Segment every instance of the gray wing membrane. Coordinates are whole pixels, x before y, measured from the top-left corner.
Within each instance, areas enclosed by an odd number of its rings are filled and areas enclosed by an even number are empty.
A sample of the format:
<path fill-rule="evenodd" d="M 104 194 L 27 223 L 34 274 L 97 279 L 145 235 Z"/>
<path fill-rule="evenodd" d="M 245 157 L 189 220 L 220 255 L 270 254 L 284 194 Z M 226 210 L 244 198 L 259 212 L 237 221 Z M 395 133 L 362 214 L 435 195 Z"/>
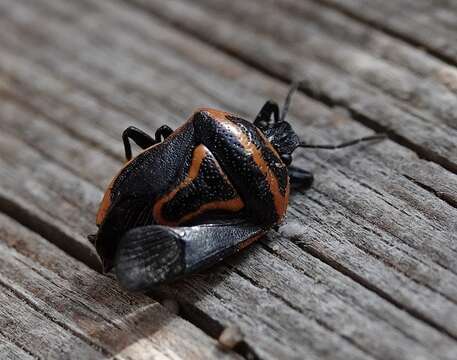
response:
<path fill-rule="evenodd" d="M 135 228 L 127 232 L 121 239 L 115 260 L 115 268 L 118 279 L 122 286 L 131 291 L 143 291 L 152 289 L 163 283 L 168 283 L 181 276 L 211 265 L 236 252 L 251 240 L 265 233 L 261 227 L 245 222 L 234 221 L 233 223 L 213 224 L 184 227 L 170 227 L 158 225 L 152 225 Z"/>

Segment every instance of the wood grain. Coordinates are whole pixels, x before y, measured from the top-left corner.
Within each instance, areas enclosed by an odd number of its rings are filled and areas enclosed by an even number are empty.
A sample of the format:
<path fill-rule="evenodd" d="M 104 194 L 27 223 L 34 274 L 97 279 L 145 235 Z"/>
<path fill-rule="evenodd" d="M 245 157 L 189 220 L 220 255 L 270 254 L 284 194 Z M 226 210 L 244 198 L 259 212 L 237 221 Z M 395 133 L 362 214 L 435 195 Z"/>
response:
<path fill-rule="evenodd" d="M 368 23 L 416 45 L 424 48 L 435 56 L 440 57 L 452 64 L 457 65 L 457 49 L 455 41 L 455 33 L 457 21 L 455 1 L 429 1 L 423 0 L 419 1 L 405 0 L 390 2 L 375 1 L 368 3 L 357 0 L 319 0 L 323 3 L 327 4 L 360 20 Z"/>
<path fill-rule="evenodd" d="M 0 214 L 0 302 L 1 342 L 0 351 L 8 358 L 15 356 L 23 358 L 63 359 L 82 359 L 114 358 L 118 359 L 161 358 L 165 359 L 238 358 L 234 353 L 224 353 L 218 349 L 215 341 L 187 322 L 169 313 L 159 304 L 146 297 L 128 295 L 120 290 L 113 280 L 99 274 L 69 256 L 39 236 L 26 229 L 10 218 Z"/>
<path fill-rule="evenodd" d="M 332 358 L 381 359 L 454 358 L 457 350 L 457 293 L 456 232 L 457 176 L 436 163 L 419 158 L 415 152 L 390 140 L 334 153 L 304 152 L 297 156 L 296 163 L 314 172 L 317 180 L 311 191 L 293 196 L 287 222 L 280 231 L 219 266 L 161 290 L 157 295 L 177 298 L 183 310 L 183 315 L 215 336 L 224 325 L 238 324 L 246 336 L 243 355 L 264 358 Z M 82 1 L 61 3 L 48 0 L 39 2 L 16 1 L 13 7 L 0 4 L 0 42 L 3 50 L 0 56 L 0 208 L 74 255 L 95 267 L 92 249 L 84 237 L 95 230 L 94 215 L 104 187 L 122 164 L 121 131 L 131 123 L 150 132 L 165 122 L 176 128 L 197 106 L 214 106 L 252 118 L 267 98 L 282 99 L 287 90 L 284 84 L 137 9 L 123 3 Z M 290 120 L 301 137 L 312 143 L 334 142 L 368 134 L 372 131 L 359 123 L 347 109 L 301 95 L 294 99 Z M 426 151 L 440 152 L 433 142 L 454 143 L 445 116 L 429 117 L 422 122 L 407 122 L 407 126 L 422 133 L 429 127 L 438 129 Z M 195 6 L 176 1 L 163 3 L 163 10 L 184 9 L 192 26 L 204 11 L 214 12 L 218 3 Z M 240 35 L 241 25 L 224 13 L 220 28 L 240 41 L 252 41 Z M 443 63 L 423 55 L 422 60 L 407 81 Z M 259 46 L 256 58 L 264 52 L 284 57 L 283 69 L 290 67 L 290 55 Z M 417 50 L 395 42 L 411 59 L 418 59 Z M 379 97 L 379 105 L 392 110 L 392 95 Z M 272 30 L 261 29 L 254 33 L 261 45 Z M 353 75 L 338 76 L 347 88 L 353 86 Z M 363 102 L 371 95 L 350 89 L 352 98 L 357 95 Z M 209 36 L 221 39 L 224 34 L 209 30 Z M 313 64 L 317 76 L 323 76 L 322 67 Z M 284 36 L 291 34 L 290 25 L 285 25 Z M 428 106 L 416 106 L 414 111 L 422 112 Z M 208 15 L 202 24 L 212 25 Z M 140 314 L 138 322 L 150 318 Z"/>
<path fill-rule="evenodd" d="M 424 58 L 424 53 L 411 45 L 399 43 L 398 39 L 389 37 L 371 28 L 356 23 L 331 9 L 314 4 L 288 1 L 247 2 L 240 0 L 232 2 L 228 8 L 223 1 L 199 0 L 195 2 L 177 1 L 163 3 L 135 0 L 137 4 L 184 30 L 238 58 L 261 69 L 266 73 L 287 81 L 304 79 L 303 89 L 308 95 L 334 106 L 345 106 L 357 120 L 374 129 L 388 132 L 395 140 L 412 149 L 425 158 L 435 161 L 453 172 L 457 172 L 456 131 L 456 93 L 444 83 L 455 83 L 457 69 L 435 59 L 432 63 L 440 63 L 438 68 L 426 74 L 426 79 L 413 73 L 403 65 L 381 57 L 395 57 L 384 54 L 395 53 L 399 47 L 410 63 L 419 62 Z M 352 41 L 354 36 L 376 39 L 377 43 L 383 42 L 383 47 L 376 47 L 376 52 L 366 48 L 360 40 Z M 446 113 L 442 122 L 436 122 L 435 112 Z"/>
<path fill-rule="evenodd" d="M 11 342 L 0 334 L 0 355 L 2 358 L 14 360 L 25 359 L 29 360 L 30 359 L 34 359 L 33 355 L 30 354 L 25 351 L 18 346 Z"/>

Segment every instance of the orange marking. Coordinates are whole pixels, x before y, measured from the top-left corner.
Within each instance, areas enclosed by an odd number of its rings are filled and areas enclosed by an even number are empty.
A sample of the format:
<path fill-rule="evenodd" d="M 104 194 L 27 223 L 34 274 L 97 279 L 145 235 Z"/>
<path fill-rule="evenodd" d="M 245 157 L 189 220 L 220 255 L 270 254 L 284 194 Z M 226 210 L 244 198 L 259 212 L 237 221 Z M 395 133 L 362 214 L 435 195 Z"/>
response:
<path fill-rule="evenodd" d="M 111 205 L 111 194 L 114 183 L 124 169 L 135 159 L 142 154 L 161 144 L 168 142 L 182 132 L 184 127 L 187 123 L 193 119 L 192 115 L 186 122 L 175 130 L 168 138 L 161 142 L 153 145 L 147 148 L 140 151 L 136 156 L 129 160 L 125 162 L 123 166 L 109 184 L 107 189 L 100 204 L 99 209 L 96 216 L 96 225 L 101 225 L 104 220 L 109 209 Z"/>
<path fill-rule="evenodd" d="M 105 218 L 111 204 L 111 194 L 114 183 L 121 173 L 136 157 L 125 162 L 123 166 L 113 178 L 110 182 L 104 195 L 98 210 L 96 217 L 96 225 L 101 225 Z M 137 156 L 142 153 L 154 147 L 159 144 L 155 144 L 140 152 Z"/>
<path fill-rule="evenodd" d="M 252 236 L 252 237 L 245 240 L 238 245 L 238 250 L 236 251 L 240 251 L 243 249 L 247 247 L 256 241 L 264 235 L 266 233 L 263 231 L 259 232 L 261 233 Z"/>
<path fill-rule="evenodd" d="M 271 150 L 282 165 L 282 166 L 286 166 L 282 161 L 278 153 L 271 143 L 268 140 L 261 131 L 257 131 L 258 135 L 262 138 L 269 149 Z M 287 210 L 287 206 L 289 201 L 290 187 L 289 181 L 289 177 L 287 175 L 287 182 L 285 191 L 284 200 L 285 205 L 284 212 L 281 218 L 285 215 L 285 211 Z M 282 197 L 279 187 L 279 183 L 278 182 L 278 186 L 273 189 L 275 198 L 275 201 L 277 197 L 283 198 Z M 269 171 L 271 172 L 270 168 Z"/>
<path fill-rule="evenodd" d="M 204 204 L 197 210 L 182 217 L 179 221 L 174 223 L 170 222 L 166 225 L 178 225 L 184 223 L 201 214 L 208 210 L 227 210 L 232 212 L 236 212 L 241 210 L 244 206 L 244 204 L 240 197 L 238 197 L 233 199 L 221 201 L 216 201 Z"/>
<path fill-rule="evenodd" d="M 112 181 L 108 187 L 104 195 L 99 207 L 96 217 L 96 224 L 97 226 L 101 225 L 101 224 L 105 218 L 108 210 L 111 204 L 111 189 L 112 189 L 111 185 Z"/>
<path fill-rule="evenodd" d="M 282 219 L 285 214 L 287 207 L 290 188 L 288 178 L 286 189 L 285 196 L 281 195 L 278 181 L 263 158 L 260 152 L 246 135 L 232 122 L 225 117 L 231 113 L 213 109 L 205 108 L 201 108 L 196 110 L 192 116 L 181 126 L 172 133 L 164 142 L 167 142 L 181 132 L 184 127 L 188 122 L 193 120 L 195 113 L 200 111 L 208 113 L 212 118 L 221 123 L 234 133 L 241 142 L 244 148 L 252 155 L 254 160 L 266 178 L 271 192 L 274 198 L 275 208 L 278 218 L 278 222 Z M 184 187 L 189 185 L 198 174 L 201 163 L 209 150 L 200 144 L 194 151 L 194 155 L 189 173 L 185 180 L 174 190 L 157 201 L 153 210 L 154 218 L 158 223 L 174 225 L 187 221 L 207 210 L 218 209 L 236 212 L 243 208 L 244 204 L 240 197 L 225 201 L 217 201 L 205 204 L 193 213 L 185 215 L 178 223 L 172 223 L 165 220 L 161 215 L 161 209 L 165 203 L 175 196 L 178 191 Z M 99 225 L 103 222 L 111 205 L 111 192 L 115 181 L 128 164 L 141 154 L 162 143 L 162 142 L 145 149 L 138 153 L 136 157 L 126 162 L 115 177 L 111 181 L 105 193 L 96 216 L 96 224 Z M 275 154 L 279 163 L 285 166 L 280 159 L 276 151 L 269 141 L 259 131 L 258 133 L 263 139 L 265 143 Z M 219 166 L 220 171 L 228 183 L 230 182 Z"/>
<path fill-rule="evenodd" d="M 214 109 L 206 108 L 201 108 L 196 111 L 198 112 L 205 112 L 211 116 L 212 119 L 219 120 L 225 121 L 223 120 L 229 121 L 225 119 L 227 115 L 232 115 L 231 113 Z"/>
<path fill-rule="evenodd" d="M 169 221 L 162 217 L 162 207 L 173 198 L 178 192 L 180 190 L 190 185 L 194 179 L 198 176 L 203 159 L 211 152 L 203 145 L 199 145 L 194 150 L 190 169 L 188 174 L 184 180 L 173 190 L 159 199 L 155 204 L 153 208 L 153 217 L 158 224 L 173 226 L 178 225 L 190 220 L 196 216 L 201 214 L 208 210 L 226 210 L 234 212 L 241 210 L 244 206 L 243 201 L 238 197 L 233 199 L 222 201 L 216 201 L 204 204 L 194 212 L 187 214 L 177 221 Z M 226 181 L 226 182 L 230 184 L 228 179 L 218 164 L 216 163 L 219 171 Z"/>
<path fill-rule="evenodd" d="M 264 159 L 261 153 L 249 137 L 234 123 L 225 117 L 230 114 L 229 113 L 211 109 L 203 109 L 200 111 L 205 111 L 214 119 L 219 122 L 237 137 L 246 151 L 251 154 L 256 164 L 265 176 L 274 199 L 275 208 L 278 218 L 278 222 L 281 221 L 285 214 L 287 209 L 289 195 L 290 189 L 289 180 L 287 177 L 287 182 L 285 194 L 283 197 L 281 194 L 278 180 Z M 265 143 L 274 153 L 280 166 L 285 166 L 278 154 L 269 141 L 260 132 L 256 133 L 263 139 Z"/>

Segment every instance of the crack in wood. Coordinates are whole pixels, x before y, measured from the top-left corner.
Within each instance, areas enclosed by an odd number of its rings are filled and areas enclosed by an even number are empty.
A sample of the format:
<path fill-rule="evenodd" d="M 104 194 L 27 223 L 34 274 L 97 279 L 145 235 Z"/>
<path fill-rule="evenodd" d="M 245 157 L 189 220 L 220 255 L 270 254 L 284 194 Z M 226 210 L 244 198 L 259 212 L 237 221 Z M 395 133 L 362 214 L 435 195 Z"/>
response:
<path fill-rule="evenodd" d="M 69 333 L 78 338 L 105 356 L 110 357 L 114 356 L 116 358 L 109 350 L 101 346 L 93 341 L 88 337 L 72 328 L 68 326 L 64 323 L 54 318 L 38 307 L 34 302 L 29 300 L 27 296 L 21 293 L 15 288 L 0 278 L 0 285 L 11 292 L 16 297 L 27 305 L 35 311 L 43 316 L 47 319 L 60 327 L 65 331 Z"/>
<path fill-rule="evenodd" d="M 400 237 L 391 231 L 384 228 L 379 227 L 379 225 L 372 221 L 366 218 L 361 218 L 368 222 L 372 225 L 386 233 L 404 244 L 409 248 L 414 249 L 410 244 L 406 242 Z M 457 276 L 457 272 L 444 264 L 440 262 L 433 260 L 433 264 L 440 267 L 453 274 Z M 353 216 L 360 217 L 353 209 L 340 202 L 336 201 L 337 203 L 352 214 Z M 335 210 L 350 221 L 356 223 L 353 218 L 344 214 L 340 210 Z M 317 189 L 315 189 L 316 192 L 330 199 L 330 200 L 334 200 L 327 194 Z M 448 298 L 448 296 L 444 294 L 441 294 L 443 297 Z M 449 297 L 449 301 L 455 302 L 456 301 L 450 298 Z M 451 248 L 450 251 L 456 252 L 456 250 Z M 317 201 L 315 199 L 311 198 L 309 198 L 313 201 Z M 373 232 L 373 229 L 367 229 L 371 232 Z M 360 249 L 366 252 L 369 250 Z M 426 284 L 420 283 L 421 285 L 426 286 Z M 382 236 L 378 234 L 381 240 Z M 360 247 L 356 244 L 353 244 L 357 247 Z M 413 254 L 408 256 L 410 256 L 414 258 Z M 403 273 L 399 268 L 397 270 Z M 411 280 L 416 281 L 415 279 L 411 278 Z M 384 257 L 381 261 L 385 261 Z M 319 205 L 324 206 L 323 203 Z M 298 208 L 294 210 L 299 211 Z M 440 293 L 438 290 L 433 290 L 436 291 Z M 361 226 L 360 224 L 357 225 Z M 372 255 L 375 256 L 375 254 Z"/>
<path fill-rule="evenodd" d="M 312 86 L 303 84 L 300 89 L 305 95 L 322 103 L 331 108 L 338 106 L 346 109 L 349 113 L 352 119 L 377 132 L 386 133 L 391 140 L 415 152 L 419 157 L 436 163 L 457 175 L 457 165 L 451 161 L 435 152 L 411 141 L 393 130 L 381 125 L 374 120 L 358 112 L 343 102 L 336 101 L 323 94 L 316 93 Z M 127 2 L 147 13 L 151 13 L 172 26 L 179 31 L 186 34 L 190 34 L 197 39 L 211 46 L 225 54 L 238 60 L 248 66 L 256 69 L 268 76 L 276 79 L 285 84 L 290 84 L 293 79 L 269 67 L 265 64 L 255 59 L 245 56 L 240 52 L 223 45 L 206 36 L 204 36 L 190 27 L 184 25 L 179 21 L 175 21 L 134 0 Z"/>
<path fill-rule="evenodd" d="M 21 224 L 44 237 L 77 259 L 85 263 L 92 268 L 100 272 L 101 268 L 100 262 L 92 250 L 91 252 L 88 246 L 84 247 L 79 245 L 81 244 L 74 241 L 74 237 L 68 233 L 64 232 L 59 226 L 55 226 L 53 222 L 44 218 L 40 218 L 18 199 L 13 199 L 2 193 L 0 193 L 0 211 L 15 219 Z"/>
<path fill-rule="evenodd" d="M 403 175 L 404 177 L 409 180 L 416 185 L 428 192 L 432 194 L 438 198 L 454 208 L 457 208 L 457 201 L 450 197 L 434 189 L 430 186 L 424 184 L 408 175 L 404 174 Z"/>
<path fill-rule="evenodd" d="M 213 96 L 209 96 L 208 89 L 212 89 L 209 87 L 205 88 L 205 86 L 199 86 L 202 84 L 197 81 L 192 81 L 193 77 L 185 77 L 186 81 L 188 79 L 190 84 L 191 82 L 192 88 L 198 89 L 197 91 L 201 92 L 205 95 L 202 96 L 205 97 L 209 98 L 209 101 L 216 101 L 219 103 L 221 101 L 217 101 L 218 96 L 215 96 L 218 94 L 218 90 L 220 95 L 225 99 L 229 99 L 231 94 L 233 96 L 233 92 L 228 95 L 227 94 L 227 98 L 220 94 L 222 94 L 222 90 L 225 84 L 226 85 L 230 83 L 225 83 L 221 79 L 222 83 L 223 84 L 219 86 L 219 90 L 215 86 L 215 94 L 217 94 Z M 155 99 L 158 95 L 155 93 L 150 92 L 146 87 L 140 86 L 139 83 L 135 84 L 134 83 L 130 84 L 124 86 L 123 81 L 123 76 L 118 76 L 120 77 L 116 77 L 115 81 L 112 82 L 116 84 L 118 80 L 119 82 L 119 88 L 122 92 L 123 93 L 128 95 L 130 93 L 128 92 L 133 92 L 137 91 L 142 93 L 143 96 L 148 95 L 152 95 Z M 188 304 L 185 300 L 182 300 L 182 306 L 185 307 L 189 308 L 189 313 L 192 313 L 193 309 L 199 309 L 202 313 L 204 318 L 205 316 L 208 318 L 202 320 L 200 319 L 195 320 L 198 327 L 198 323 L 202 323 L 203 325 L 201 326 L 208 326 L 209 328 L 212 327 L 206 324 L 212 320 L 217 321 L 218 317 L 218 313 L 212 313 L 211 315 L 207 314 L 203 311 L 196 305 L 190 303 Z M 336 107 L 334 106 L 339 106 L 339 103 L 334 101 L 331 99 L 325 99 L 319 100 L 319 98 L 323 96 L 315 91 L 313 91 L 313 86 L 310 85 L 312 84 L 308 84 L 304 90 L 303 92 L 308 91 L 312 92 L 314 96 L 309 96 L 307 97 L 317 99 L 319 103 L 322 103 L 327 106 L 325 107 L 330 109 Z M 94 84 L 90 83 L 92 84 L 88 86 L 89 90 L 93 90 L 92 93 L 88 93 L 88 96 L 96 97 L 109 100 L 110 96 L 109 91 L 107 92 L 100 91 L 100 88 L 99 88 L 95 86 L 92 88 L 90 87 Z M 79 64 L 76 60 L 72 66 L 76 66 L 82 68 L 78 70 L 80 71 L 85 71 L 84 66 L 91 62 L 89 61 L 86 62 L 85 60 L 80 62 Z M 70 203 L 77 205 L 78 199 L 77 197 L 72 197 L 74 196 L 69 195 L 69 197 L 62 196 L 62 198 Z M 44 60 L 42 61 L 43 67 L 45 66 L 47 67 L 46 71 L 50 72 L 53 65 L 53 62 L 49 62 L 49 58 L 48 60 Z M 70 59 L 71 55 L 71 51 L 67 52 L 64 56 L 60 57 L 60 61 L 65 61 L 65 59 L 72 60 Z M 81 81 L 78 81 L 74 82 L 72 80 L 70 86 L 72 86 L 76 88 L 80 87 L 81 83 Z M 350 186 L 346 183 L 347 187 L 342 187 L 341 190 L 342 191 L 346 193 L 350 193 Z M 137 57 L 134 59 L 140 62 L 147 62 L 148 56 L 144 55 L 144 59 L 139 60 L 138 55 L 134 55 Z M 214 296 L 222 302 L 226 300 L 221 296 L 216 292 L 218 291 L 214 291 L 215 295 Z M 360 226 L 364 229 L 376 233 L 373 229 L 372 230 L 368 224 L 368 226 L 361 224 Z M 397 206 L 395 206 L 395 203 L 385 202 L 388 204 L 399 211 L 403 210 Z M 252 95 L 254 98 L 257 91 L 259 93 L 262 92 L 257 89 L 253 90 L 254 89 L 250 89 L 248 90 L 252 92 L 251 96 Z M 97 70 L 98 69 L 90 67 L 90 71 L 87 71 L 92 74 L 92 70 L 93 71 L 93 75 L 97 75 Z M 422 321 L 413 321 L 414 316 L 413 316 L 407 320 L 414 324 L 419 323 Z M 323 320 L 321 318 L 318 320 L 323 321 L 327 321 L 324 313 L 316 313 L 325 319 Z M 65 78 L 66 72 L 59 69 L 59 70 L 63 72 L 58 73 L 59 78 L 61 75 Z M 99 36 L 101 37 L 97 37 L 97 42 L 100 41 L 100 45 L 103 45 L 102 40 L 103 42 L 103 37 Z M 113 43 L 112 46 L 120 48 L 122 48 L 122 44 Z M 369 184 L 365 184 L 371 192 L 372 191 L 373 191 L 377 193 L 375 189 L 371 188 Z M 20 55 L 21 49 L 22 48 L 18 48 L 14 50 L 17 52 L 16 56 Z M 390 304 L 389 301 L 385 301 L 379 300 L 378 304 L 383 304 L 381 303 Z M 38 214 L 40 220 L 45 222 L 47 220 L 41 216 L 41 214 Z M 47 210 L 48 210 L 48 215 L 52 216 L 51 213 L 52 213 L 49 209 L 43 209 L 44 213 Z M 113 101 L 113 102 L 118 105 L 119 101 L 117 97 Z M 21 203 L 20 206 L 21 207 L 27 210 L 28 209 L 25 205 Z M 103 76 L 107 76 L 111 73 L 109 72 L 103 72 Z M 384 289 L 382 284 L 383 284 L 381 281 L 381 285 L 375 282 L 378 287 L 380 287 Z M 143 36 L 146 34 L 139 31 L 138 32 L 139 36 Z M 410 216 L 409 212 L 407 211 L 402 212 L 407 216 Z M 398 225 L 399 225 L 403 224 L 401 220 L 397 222 L 394 223 Z M 60 43 L 59 46 L 53 48 L 51 46 L 50 49 L 59 49 L 60 51 Z M 174 105 L 170 103 L 167 103 L 167 107 L 173 107 Z M 413 215 L 417 216 L 417 212 L 416 214 L 414 207 L 412 211 Z M 430 222 L 430 226 L 434 228 L 435 228 L 435 224 L 433 224 L 431 220 Z M 132 55 L 137 50 L 132 50 L 130 48 L 127 50 L 130 50 Z M 408 208 L 408 209 L 412 209 L 411 208 L 411 203 L 407 202 Z M 387 293 L 391 290 L 391 286 L 387 286 Z M 321 224 L 324 225 L 323 222 L 326 219 L 319 219 Z M 355 285 L 359 282 L 355 281 L 354 282 L 352 278 L 350 278 L 351 283 L 353 281 Z M 18 67 L 14 69 L 20 73 L 20 67 Z M 338 270 L 336 268 L 332 268 L 336 270 L 333 274 L 338 274 Z M 259 348 L 261 347 L 254 343 L 250 344 Z M 104 104 L 102 105 L 107 107 L 106 108 L 110 107 L 109 104 Z M 395 309 L 393 308 L 397 309 L 397 307 L 393 304 L 394 305 L 389 308 Z M 240 106 L 240 108 L 244 109 L 249 107 L 244 106 Z M 444 220 L 439 224 L 444 227 Z M 328 209 L 328 205 L 326 206 L 322 205 L 324 209 Z M 360 249 L 360 247 L 356 244 L 354 248 L 355 249 L 356 248 Z M 272 77 L 274 78 L 278 78 L 278 76 L 273 74 Z M 72 173 L 77 175 L 78 179 L 81 176 L 74 172 Z M 431 329 L 428 330 L 432 333 L 435 333 L 435 331 Z M 232 56 L 230 57 L 239 60 L 239 58 L 235 56 L 235 57 Z M 220 52 L 226 55 L 227 55 L 227 52 L 222 51 Z M 236 105 L 233 106 L 236 107 L 240 104 L 235 101 Z M 406 153 L 406 150 L 402 150 L 401 154 Z M 382 350 L 381 352 L 376 352 L 377 355 L 382 354 Z M 64 45 L 62 48 L 62 52 L 66 52 L 63 48 L 65 48 Z M 77 27 L 73 27 L 73 31 L 77 30 Z M 285 82 L 288 80 L 285 78 L 281 81 Z M 445 285 L 444 287 L 445 291 L 449 291 L 446 287 Z M 254 63 L 256 62 L 253 62 L 255 68 L 259 68 Z M 36 148 L 34 147 L 33 147 L 35 151 L 40 152 Z M 353 186 L 359 187 L 355 182 Z M 208 332 L 213 332 L 214 334 L 214 330 L 208 330 Z M 36 86 L 38 87 L 33 91 L 37 91 L 36 89 L 39 89 L 39 85 Z M 357 131 L 357 126 L 353 124 L 354 127 Z M 65 232 L 65 230 L 60 229 L 60 232 Z M 25 76 L 21 78 L 26 80 L 26 74 Z M 348 107 L 343 105 L 342 107 L 346 109 Z M 311 162 L 313 165 L 315 162 L 313 159 Z M 39 231 L 43 231 L 43 235 L 47 232 L 43 230 Z M 450 331 L 454 331 L 454 329 L 452 326 Z M 50 160 L 54 160 L 51 158 L 47 157 L 49 161 Z M 333 323 L 330 319 L 330 325 L 334 324 Z M 186 56 L 185 52 L 184 55 L 182 54 L 179 56 Z M 224 102 L 221 103 L 231 103 L 228 101 Z M 381 208 L 384 208 L 384 205 L 380 205 Z M 25 47 L 27 47 L 27 43 L 25 41 Z M 359 273 L 359 270 L 355 270 L 355 272 Z M 98 74 L 99 77 L 102 73 L 100 70 L 100 74 Z M 394 324 L 398 324 L 397 322 L 393 321 Z M 417 333 L 413 332 L 411 333 L 417 335 Z M 21 137 L 22 140 L 26 142 L 26 140 L 25 140 Z M 378 295 L 375 291 L 373 294 Z M 105 41 L 109 41 L 108 39 L 104 39 Z M 262 74 L 266 74 L 265 70 Z M 395 136 L 395 134 L 391 134 L 391 136 Z M 389 193 L 389 195 L 393 195 L 393 193 Z M 400 217 L 404 217 L 406 216 L 400 215 Z M 391 235 L 395 237 L 395 233 Z M 220 332 L 220 328 L 218 328 L 218 332 Z M 60 38 L 59 42 L 60 41 L 64 38 Z M 121 69 L 122 72 L 126 69 Z M 57 100 L 58 95 L 55 95 Z M 326 105 L 325 101 L 329 102 Z M 87 142 L 83 139 L 82 138 L 83 142 Z M 62 161 L 62 158 L 59 158 L 60 161 Z M 407 184 L 407 181 L 404 181 L 405 184 Z M 368 314 L 371 311 L 367 310 Z M 310 254 L 311 256 L 315 257 L 314 255 Z M 177 46 L 175 43 L 173 46 Z M 217 48 L 216 48 L 216 50 L 221 50 Z M 41 67 L 37 69 L 41 70 Z M 113 110 L 117 111 L 119 110 L 115 109 Z M 5 159 L 5 163 L 9 163 L 6 161 Z M 360 184 L 361 187 L 364 184 Z M 15 199 L 11 200 L 15 202 Z M 396 219 L 392 219 L 393 222 Z M 72 238 L 72 235 L 68 236 Z M 388 247 L 386 247 L 386 248 L 388 252 Z M 418 298 L 415 298 L 416 302 Z M 382 343 L 381 341 L 377 344 Z M 142 45 L 138 43 L 137 45 Z M 0 198 L 0 203 L 2 202 Z M 412 282 L 413 284 L 414 280 L 414 278 Z M 374 296 L 372 297 L 378 297 L 376 296 L 372 295 Z M 410 306 L 415 306 L 414 304 Z M 147 40 L 147 37 L 144 38 Z M 112 95 L 114 96 L 114 92 Z M 60 120 L 56 122 L 60 122 Z M 440 188 L 439 186 L 436 188 Z M 412 206 L 414 206 L 413 202 Z M 75 241 L 73 238 L 73 242 Z M 320 259 L 316 257 L 316 259 Z M 404 325 L 400 325 L 400 327 L 402 326 Z M 162 69 L 161 67 L 158 68 Z M 254 70 L 251 71 L 255 72 Z M 29 220 L 25 221 L 28 222 Z M 57 10 L 56 13 L 58 13 Z M 170 56 L 170 54 L 167 55 Z M 41 181 L 43 181 L 42 178 Z M 317 218 L 316 221 L 318 221 Z M 344 261 L 343 264 L 345 264 Z M 353 269 L 352 266 L 351 269 Z M 366 270 L 366 268 L 363 269 Z M 191 284 L 191 282 L 188 283 Z M 401 300 L 398 301 L 401 302 Z M 404 328 L 403 331 L 405 331 Z M 443 338 L 445 338 L 444 335 Z M 392 294 L 391 292 L 389 293 Z"/>
<path fill-rule="evenodd" d="M 398 308 L 405 311 L 412 316 L 422 321 L 428 325 L 445 334 L 452 339 L 457 340 L 457 336 L 451 333 L 448 329 L 444 328 L 441 324 L 437 323 L 431 318 L 413 308 L 412 308 L 401 303 L 379 287 L 369 282 L 360 275 L 338 262 L 328 256 L 309 246 L 303 246 L 299 241 L 296 244 L 311 255 L 315 257 L 351 279 L 367 289 L 375 293 L 380 297 L 387 301 Z"/>
<path fill-rule="evenodd" d="M 10 342 L 25 353 L 25 354 L 29 355 L 32 359 L 41 360 L 41 358 L 31 352 L 26 348 L 19 342 L 13 337 L 9 337 L 7 333 L 5 333 L 0 327 L 0 335 L 5 339 Z M 1 341 L 0 343 L 1 345 Z"/>
<path fill-rule="evenodd" d="M 329 8 L 337 11 L 351 19 L 357 22 L 367 25 L 372 28 L 382 32 L 392 37 L 402 41 L 417 48 L 425 51 L 432 56 L 452 66 L 457 66 L 457 62 L 454 58 L 435 49 L 428 44 L 406 34 L 386 26 L 382 26 L 380 23 L 371 20 L 350 10 L 339 4 L 335 3 L 335 1 L 321 0 L 311 0 L 321 4 Z"/>
<path fill-rule="evenodd" d="M 292 309 L 301 314 L 305 315 L 302 309 L 291 302 L 279 294 L 273 291 L 269 288 L 262 285 L 256 281 L 252 278 L 246 275 L 240 270 L 233 265 L 227 264 L 229 268 L 252 285 L 260 289 L 265 290 L 273 297 L 279 300 L 285 304 Z M 378 358 L 367 350 L 358 344 L 352 339 L 348 337 L 343 334 L 339 333 L 333 328 L 327 324 L 323 321 L 316 317 L 311 319 L 317 323 L 317 324 L 325 329 L 338 335 L 342 339 L 359 350 L 363 353 L 371 358 Z"/>
<path fill-rule="evenodd" d="M 178 315 L 200 329 L 209 336 L 217 340 L 224 329 L 224 326 L 216 319 L 207 314 L 191 303 L 179 298 L 178 301 L 180 311 Z M 259 356 L 249 344 L 246 340 L 243 340 L 231 350 L 248 360 L 262 360 Z M 158 291 L 154 294 L 148 294 L 157 301 L 161 301 L 168 297 Z"/>
<path fill-rule="evenodd" d="M 261 241 L 260 244 L 267 252 L 287 263 L 289 265 L 293 267 L 293 268 L 309 278 L 309 279 L 314 280 L 311 276 L 307 274 L 304 270 L 295 264 L 289 261 L 281 254 L 274 249 L 270 244 L 265 242 L 266 241 Z M 392 324 L 376 314 L 367 314 L 371 317 L 377 321 L 382 321 L 391 326 L 401 333 L 403 335 L 409 339 L 415 342 L 418 340 L 406 332 L 400 327 L 396 326 L 396 324 Z M 346 301 L 346 298 L 333 290 L 331 287 L 329 291 L 337 297 L 343 301 Z M 363 305 L 356 303 L 356 305 L 360 312 L 364 311 Z M 319 258 L 315 257 L 311 254 L 309 252 L 305 251 L 308 254 L 313 257 L 318 261 L 322 261 Z M 287 240 L 294 244 L 294 243 L 291 239 L 287 238 Z M 324 262 L 321 263 L 325 264 Z"/>
<path fill-rule="evenodd" d="M 65 348 L 62 353 L 76 349 L 75 340 L 81 345 L 87 343 L 86 338 L 93 339 L 94 344 L 106 348 L 113 356 L 105 353 L 103 357 L 131 359 L 144 355 L 148 357 L 162 355 L 167 358 L 172 354 L 177 358 L 211 358 L 217 355 L 224 358 L 240 358 L 236 353 L 228 351 L 224 353 L 216 347 L 217 343 L 196 328 L 180 318 L 170 314 L 157 303 L 141 295 L 130 295 L 122 291 L 113 281 L 102 276 L 70 257 L 43 238 L 20 225 L 11 218 L 0 214 L 0 245 L 3 256 L 3 270 L 0 277 L 0 287 L 6 286 L 13 307 L 6 313 L 13 316 L 18 309 L 28 306 L 35 310 L 37 324 L 52 322 L 53 334 Z M 38 336 L 44 330 L 32 328 L 27 341 L 41 340 Z M 40 347 L 37 351 L 40 355 L 48 350 Z M 54 355 L 61 350 L 58 346 L 52 349 Z M 87 349 L 94 349 L 93 344 L 88 344 Z M 74 332 L 83 334 L 75 338 Z M 62 327 L 68 331 L 61 332 Z M 74 338 L 72 342 L 66 340 Z"/>

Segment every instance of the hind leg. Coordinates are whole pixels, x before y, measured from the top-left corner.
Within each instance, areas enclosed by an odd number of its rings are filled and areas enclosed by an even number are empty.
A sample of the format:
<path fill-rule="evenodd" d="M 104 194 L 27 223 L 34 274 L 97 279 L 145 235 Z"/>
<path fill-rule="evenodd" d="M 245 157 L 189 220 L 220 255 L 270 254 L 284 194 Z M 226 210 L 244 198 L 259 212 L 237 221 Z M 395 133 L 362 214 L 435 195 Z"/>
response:
<path fill-rule="evenodd" d="M 124 145 L 126 160 L 131 160 L 132 156 L 131 144 L 129 140 L 133 140 L 140 148 L 145 149 L 151 146 L 159 143 L 173 133 L 173 131 L 168 125 L 163 125 L 157 129 L 155 135 L 155 139 L 140 129 L 133 126 L 131 126 L 124 130 L 122 137 Z"/>
<path fill-rule="evenodd" d="M 173 133 L 173 129 L 172 129 L 167 125 L 163 125 L 157 129 L 155 135 L 155 141 L 158 143 L 162 141 L 162 138 L 165 139 Z"/>

